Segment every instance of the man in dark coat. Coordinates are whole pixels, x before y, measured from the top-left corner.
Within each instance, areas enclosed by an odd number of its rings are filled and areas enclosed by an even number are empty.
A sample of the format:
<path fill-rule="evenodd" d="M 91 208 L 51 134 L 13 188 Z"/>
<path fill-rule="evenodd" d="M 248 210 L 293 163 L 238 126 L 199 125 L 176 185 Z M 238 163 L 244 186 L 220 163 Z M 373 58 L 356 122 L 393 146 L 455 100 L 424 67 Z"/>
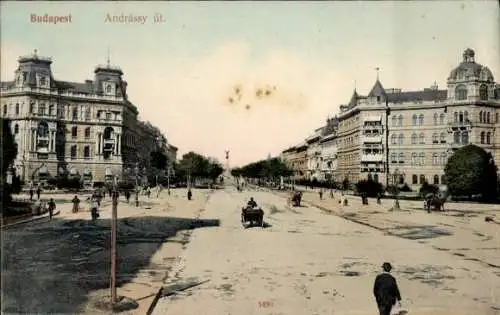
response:
<path fill-rule="evenodd" d="M 390 273 L 392 267 L 390 263 L 386 262 L 382 266 L 384 272 L 378 275 L 375 280 L 373 292 L 376 300 L 380 315 L 390 315 L 392 308 L 395 304 L 397 300 L 400 304 L 401 298 L 400 293 L 397 285 L 396 280 Z"/>

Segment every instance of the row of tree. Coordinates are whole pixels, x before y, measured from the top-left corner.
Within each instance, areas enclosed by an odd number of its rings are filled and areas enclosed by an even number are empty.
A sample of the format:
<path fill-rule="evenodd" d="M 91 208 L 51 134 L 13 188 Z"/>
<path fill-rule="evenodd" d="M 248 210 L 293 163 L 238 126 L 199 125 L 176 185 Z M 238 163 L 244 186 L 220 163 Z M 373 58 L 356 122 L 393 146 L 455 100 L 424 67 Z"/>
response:
<path fill-rule="evenodd" d="M 231 169 L 231 175 L 235 177 L 240 177 L 256 179 L 263 179 L 276 180 L 280 178 L 281 176 L 286 177 L 292 176 L 294 174 L 293 170 L 288 167 L 281 159 L 275 157 L 254 162 L 241 167 Z"/>

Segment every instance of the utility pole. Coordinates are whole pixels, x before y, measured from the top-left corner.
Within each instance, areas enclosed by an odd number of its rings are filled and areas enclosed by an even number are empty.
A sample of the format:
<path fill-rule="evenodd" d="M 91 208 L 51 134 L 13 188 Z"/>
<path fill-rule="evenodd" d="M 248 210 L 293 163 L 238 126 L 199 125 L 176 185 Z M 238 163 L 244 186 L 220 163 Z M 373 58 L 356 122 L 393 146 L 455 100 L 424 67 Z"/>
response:
<path fill-rule="evenodd" d="M 115 305 L 117 298 L 116 282 L 117 266 L 117 250 L 116 246 L 117 230 L 117 212 L 118 198 L 117 181 L 116 174 L 113 183 L 112 208 L 111 233 L 111 294 L 111 306 Z"/>

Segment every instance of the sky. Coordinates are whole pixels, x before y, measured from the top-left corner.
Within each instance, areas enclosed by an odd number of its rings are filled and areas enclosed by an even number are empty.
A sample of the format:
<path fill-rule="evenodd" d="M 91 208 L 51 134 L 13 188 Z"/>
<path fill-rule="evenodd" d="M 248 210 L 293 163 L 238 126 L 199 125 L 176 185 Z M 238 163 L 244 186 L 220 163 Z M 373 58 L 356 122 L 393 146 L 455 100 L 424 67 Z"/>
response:
<path fill-rule="evenodd" d="M 385 2 L 381 1 L 297 2 L 75 2 L 1 2 L 1 81 L 12 80 L 19 56 L 31 54 L 35 48 L 40 56 L 53 57 L 52 71 L 56 80 L 80 82 L 93 78 L 94 66 L 106 63 L 109 48 L 110 63 L 121 67 L 128 85 L 128 98 L 139 108 L 140 118 L 158 126 L 172 144 L 179 148 L 179 155 L 193 151 L 225 161 L 225 150 L 230 149 L 230 167 L 241 165 L 278 154 L 284 149 L 300 142 L 337 113 L 340 105 L 348 102 L 355 87 L 360 94 L 368 94 L 376 79 L 376 67 L 380 67 L 380 79 L 384 87 L 417 90 L 429 87 L 436 81 L 440 88 L 446 88 L 446 80 L 451 70 L 459 64 L 464 50 L 469 47 L 475 50 L 477 62 L 489 67 L 496 79 L 500 74 L 500 13 L 498 1 L 437 1 Z M 30 22 L 31 14 L 64 16 L 71 13 L 71 23 L 45 24 Z M 145 24 L 107 22 L 108 13 L 110 18 L 121 15 L 147 16 Z M 162 21 L 154 24 L 153 17 L 161 13 Z"/>

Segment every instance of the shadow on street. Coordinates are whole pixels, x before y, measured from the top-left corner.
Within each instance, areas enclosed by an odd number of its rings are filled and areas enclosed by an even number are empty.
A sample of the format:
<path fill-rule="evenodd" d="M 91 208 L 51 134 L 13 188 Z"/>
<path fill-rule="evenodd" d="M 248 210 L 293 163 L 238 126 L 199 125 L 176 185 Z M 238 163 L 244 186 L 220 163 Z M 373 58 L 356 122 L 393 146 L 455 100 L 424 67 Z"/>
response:
<path fill-rule="evenodd" d="M 8 313 L 33 313 L 44 314 L 81 312 L 87 301 L 87 296 L 91 291 L 108 288 L 110 283 L 110 219 L 100 219 L 95 222 L 88 220 L 55 220 L 42 224 L 16 229 L 2 231 L 2 250 L 3 254 L 2 269 L 2 311 Z M 135 217 L 118 219 L 117 249 L 118 253 L 118 270 L 117 281 L 119 286 L 131 281 L 140 270 L 150 265 L 150 259 L 163 243 L 180 231 L 206 227 L 213 227 L 221 225 L 218 219 L 206 220 L 169 217 Z"/>

